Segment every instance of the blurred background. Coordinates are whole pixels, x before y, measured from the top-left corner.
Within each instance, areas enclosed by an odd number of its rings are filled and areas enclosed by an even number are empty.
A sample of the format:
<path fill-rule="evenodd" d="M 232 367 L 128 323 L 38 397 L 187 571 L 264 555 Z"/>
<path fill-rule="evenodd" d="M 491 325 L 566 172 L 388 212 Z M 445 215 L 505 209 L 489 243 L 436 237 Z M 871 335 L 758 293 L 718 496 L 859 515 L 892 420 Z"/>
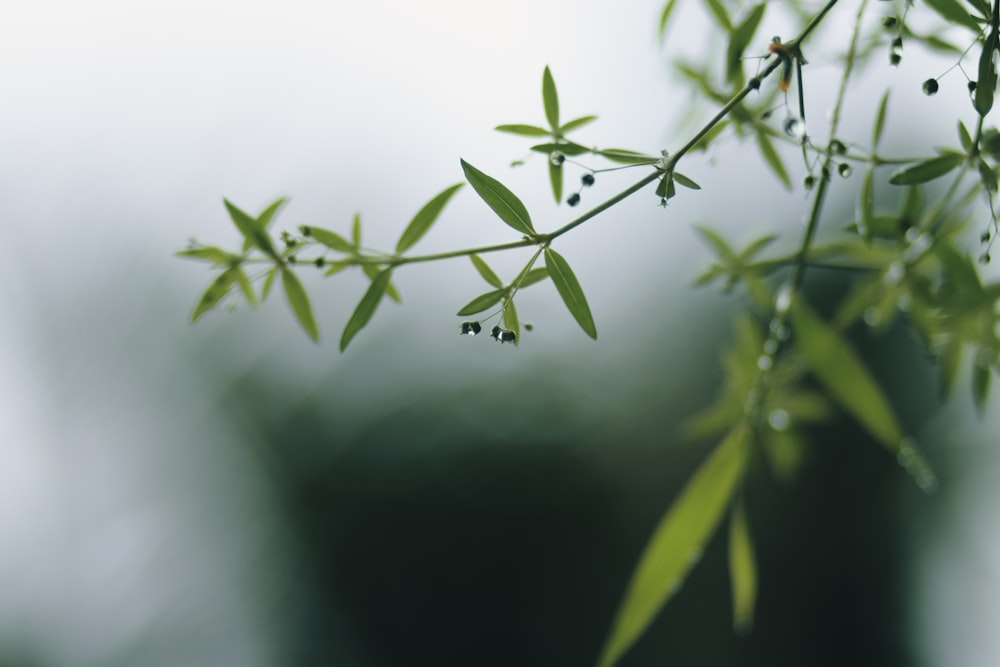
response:
<path fill-rule="evenodd" d="M 684 172 L 704 186 L 660 208 L 652 192 L 636 196 L 559 241 L 587 293 L 601 338 L 595 343 L 580 332 L 548 283 L 522 293 L 520 317 L 537 325 L 516 347 L 457 335 L 456 309 L 486 288 L 465 259 L 406 268 L 397 275 L 404 303 L 384 305 L 344 355 L 335 343 L 367 280 L 350 272 L 325 281 L 303 272 L 321 328 L 321 344 L 309 343 L 280 298 L 187 322 L 210 271 L 172 255 L 192 237 L 228 248 L 238 242 L 221 197 L 254 213 L 282 194 L 292 197 L 275 228 L 312 224 L 345 232 L 360 209 L 368 245 L 389 248 L 417 209 L 446 186 L 462 180 L 459 156 L 500 179 L 524 199 L 539 229 L 555 229 L 576 212 L 553 205 L 542 158 L 510 170 L 530 142 L 491 131 L 500 123 L 543 123 L 541 72 L 552 67 L 564 117 L 599 114 L 578 141 L 655 153 L 681 144 L 708 114 L 671 75 L 673 57 L 700 58 L 714 48 L 699 3 L 687 3 L 662 49 L 656 39 L 659 0 L 618 3 L 514 0 L 499 6 L 453 0 L 340 2 L 38 2 L 6 5 L 0 35 L 0 263 L 0 666 L 237 665 L 593 665 L 636 559 L 656 522 L 708 449 L 678 437 L 683 421 L 714 398 L 721 377 L 718 362 L 741 298 L 689 285 L 710 260 L 690 225 L 710 222 L 740 245 L 765 233 L 780 233 L 782 248 L 797 244 L 806 195 L 785 192 L 752 150 L 733 141 L 685 161 Z M 724 538 L 713 538 L 702 562 L 622 664 L 994 665 L 1000 662 L 1000 541 L 995 530 L 997 408 L 976 418 L 964 381 L 948 405 L 940 405 L 934 367 L 905 328 L 877 337 L 862 331 L 855 340 L 937 470 L 941 488 L 925 496 L 890 457 L 847 421 L 818 433 L 799 479 L 782 485 L 762 469 L 752 472 L 748 502 L 762 580 L 755 631 L 745 638 L 732 634 Z M 850 87 L 844 135 L 865 142 L 882 89 L 894 88 L 886 144 L 904 155 L 955 143 L 954 118 L 974 115 L 962 94 L 924 98 L 919 82 L 951 65 L 912 51 L 898 69 L 879 67 Z M 417 249 L 428 253 L 514 238 L 467 187 Z M 836 65 L 855 7 L 848 2 L 826 23 L 809 52 L 807 97 L 811 118 L 823 119 L 835 91 Z M 851 218 L 858 181 L 837 181 L 826 217 L 833 227 Z M 637 180 L 637 170 L 600 175 L 581 205 L 590 206 Z M 791 35 L 800 25 L 772 6 L 759 35 Z M 531 251 L 488 258 L 504 279 L 518 272 Z M 833 298 L 844 289 L 841 277 L 814 273 L 811 289 Z M 802 166 L 790 152 L 788 164 L 798 183 Z"/>

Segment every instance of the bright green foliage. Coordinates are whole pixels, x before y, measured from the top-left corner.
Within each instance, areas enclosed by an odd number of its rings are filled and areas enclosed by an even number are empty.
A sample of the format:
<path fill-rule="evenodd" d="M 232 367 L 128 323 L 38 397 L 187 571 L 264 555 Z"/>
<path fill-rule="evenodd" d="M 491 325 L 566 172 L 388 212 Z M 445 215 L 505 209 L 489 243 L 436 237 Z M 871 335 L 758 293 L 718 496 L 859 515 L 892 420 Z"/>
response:
<path fill-rule="evenodd" d="M 745 468 L 750 444 L 749 429 L 741 426 L 733 429 L 694 474 L 678 498 L 662 518 L 640 557 L 598 662 L 599 667 L 608 667 L 618 660 L 648 626 L 660 609 L 677 591 L 688 572 L 698 561 L 707 542 L 719 521 Z"/>
<path fill-rule="evenodd" d="M 519 232 L 528 236 L 535 234 L 527 209 L 524 205 L 506 186 L 462 160 L 461 164 L 467 179 L 477 193 L 504 222 Z"/>
<path fill-rule="evenodd" d="M 484 311 L 500 302 L 507 294 L 507 290 L 503 288 L 489 291 L 474 298 L 456 313 L 460 316 L 469 316 Z"/>
<path fill-rule="evenodd" d="M 730 576 L 732 587 L 733 617 L 734 629 L 740 633 L 749 632 L 752 627 L 758 585 L 757 580 L 757 572 L 750 529 L 743 503 L 738 501 L 733 508 L 730 518 L 728 553 Z"/>
<path fill-rule="evenodd" d="M 965 159 L 965 155 L 952 153 L 945 154 L 897 171 L 890 177 L 889 182 L 894 185 L 909 185 L 923 183 L 942 177 L 961 165 Z"/>
<path fill-rule="evenodd" d="M 436 196 L 425 205 L 414 217 L 404 231 L 397 244 L 396 253 L 403 253 L 423 237 L 437 219 L 444 207 L 451 198 L 464 184 L 459 183 L 449 187 Z"/>
<path fill-rule="evenodd" d="M 470 254 L 470 259 L 477 271 L 483 278 L 488 283 L 496 287 L 503 287 L 503 282 L 497 275 L 481 257 L 475 254 Z"/>
<path fill-rule="evenodd" d="M 730 35 L 726 59 L 726 77 L 728 82 L 740 87 L 744 84 L 742 56 L 753 39 L 764 16 L 767 4 L 761 3 L 753 6 L 741 23 L 733 29 Z"/>
<path fill-rule="evenodd" d="M 340 351 L 344 350 L 355 336 L 370 320 L 382 299 L 389 285 L 392 273 L 392 269 L 386 269 L 378 273 L 363 296 L 346 325 L 340 340 Z"/>
<path fill-rule="evenodd" d="M 319 337 L 318 327 L 315 321 L 306 291 L 296 275 L 292 270 L 286 267 L 281 270 L 282 278 L 282 283 L 287 300 L 301 326 L 314 341 L 318 341 Z"/>
<path fill-rule="evenodd" d="M 547 271 L 568 309 L 582 329 L 593 339 L 597 338 L 596 328 L 588 305 L 582 289 L 570 267 L 563 257 L 550 248 L 546 248 L 544 252 Z"/>
<path fill-rule="evenodd" d="M 546 117 L 550 126 L 554 132 L 558 132 L 559 124 L 559 106 L 557 90 L 552 74 L 548 66 L 546 66 L 543 73 L 542 93 L 545 112 Z"/>

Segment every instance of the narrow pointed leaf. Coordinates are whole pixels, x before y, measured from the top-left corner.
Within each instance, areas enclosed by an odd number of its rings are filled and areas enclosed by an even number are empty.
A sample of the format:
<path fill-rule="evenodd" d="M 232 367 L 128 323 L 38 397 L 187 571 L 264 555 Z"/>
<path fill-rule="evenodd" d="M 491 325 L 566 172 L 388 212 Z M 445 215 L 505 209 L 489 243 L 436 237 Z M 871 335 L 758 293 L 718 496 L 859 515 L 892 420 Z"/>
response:
<path fill-rule="evenodd" d="M 691 179 L 678 172 L 674 171 L 673 176 L 676 183 L 684 187 L 694 190 L 700 190 L 701 186 Z"/>
<path fill-rule="evenodd" d="M 457 316 L 469 316 L 483 311 L 495 305 L 503 299 L 506 294 L 506 289 L 496 289 L 482 294 L 474 298 L 457 312 Z"/>
<path fill-rule="evenodd" d="M 228 292 L 237 278 L 237 267 L 230 267 L 218 275 L 208 287 L 202 295 L 192 314 L 191 321 L 194 322 L 203 314 L 214 307 Z"/>
<path fill-rule="evenodd" d="M 252 306 L 256 306 L 258 302 L 252 286 L 248 277 L 241 267 L 234 267 L 236 272 L 236 281 L 248 302 Z"/>
<path fill-rule="evenodd" d="M 547 136 L 551 134 L 551 131 L 540 127 L 524 124 L 506 124 L 497 126 L 493 129 L 497 131 L 524 136 Z"/>
<path fill-rule="evenodd" d="M 559 135 L 565 134 L 597 120 L 598 116 L 594 115 L 587 115 L 576 118 L 565 123 L 559 128 Z"/>
<path fill-rule="evenodd" d="M 899 170 L 892 174 L 889 181 L 893 185 L 909 185 L 927 182 L 945 175 L 962 164 L 965 159 L 965 155 L 948 153 Z"/>
<path fill-rule="evenodd" d="M 558 131 L 559 125 L 559 105 L 556 87 L 550 68 L 546 66 L 543 73 L 543 81 L 542 92 L 546 118 L 550 125 L 553 131 Z"/>
<path fill-rule="evenodd" d="M 314 319 L 307 293 L 295 273 L 284 266 L 281 270 L 282 278 L 282 283 L 287 300 L 293 311 L 299 323 L 314 342 L 318 341 L 319 335 L 318 327 Z"/>
<path fill-rule="evenodd" d="M 775 174 L 782 182 L 787 190 L 791 188 L 791 181 L 786 169 L 780 156 L 774 146 L 771 140 L 765 132 L 761 131 L 756 133 L 757 143 L 762 155 L 767 163 Z"/>
<path fill-rule="evenodd" d="M 728 558 L 732 592 L 734 630 L 741 634 L 749 632 L 752 627 L 757 590 L 757 573 L 750 530 L 743 502 L 737 502 L 734 507 L 730 519 Z"/>
<path fill-rule="evenodd" d="M 972 376 L 972 390 L 975 407 L 979 415 L 983 415 L 985 408 L 991 383 L 992 371 L 990 366 L 986 364 L 977 363 L 973 363 Z"/>
<path fill-rule="evenodd" d="M 257 220 L 260 227 L 266 230 L 270 225 L 277 211 L 287 202 L 287 198 L 283 197 L 277 199 L 269 205 L 257 216 Z"/>
<path fill-rule="evenodd" d="M 352 245 L 357 248 L 361 247 L 362 232 L 361 225 L 361 217 L 359 212 L 354 215 L 352 226 Z"/>
<path fill-rule="evenodd" d="M 562 199 L 563 183 L 563 169 L 562 165 L 554 164 L 550 160 L 548 166 L 552 191 L 556 203 L 560 203 Z"/>
<path fill-rule="evenodd" d="M 738 255 L 728 244 L 720 234 L 707 226 L 699 225 L 694 225 L 694 230 L 713 250 L 718 258 L 722 260 L 728 265 L 736 264 L 738 261 Z"/>
<path fill-rule="evenodd" d="M 363 272 L 367 275 L 369 279 L 373 280 L 384 270 L 382 266 L 371 264 L 362 264 L 361 267 Z M 401 303 L 401 296 L 394 282 L 390 281 L 385 289 L 385 296 L 390 299 L 398 303 Z"/>
<path fill-rule="evenodd" d="M 396 247 L 396 253 L 402 253 L 414 245 L 430 228 L 437 219 L 444 207 L 450 199 L 464 184 L 458 183 L 447 188 L 437 195 L 421 208 L 408 225 L 401 236 Z"/>
<path fill-rule="evenodd" d="M 928 5 L 950 23 L 954 24 L 958 24 L 968 28 L 977 33 L 980 32 L 981 27 L 977 21 L 972 17 L 959 0 L 926 0 L 926 4 Z"/>
<path fill-rule="evenodd" d="M 334 250 L 345 253 L 353 253 L 357 249 L 354 245 L 338 233 L 322 228 L 309 226 L 308 229 L 309 233 L 308 235 L 320 243 Z"/>
<path fill-rule="evenodd" d="M 614 162 L 625 164 L 654 164 L 659 158 L 639 152 L 627 149 L 617 148 L 607 148 L 596 151 L 596 153 Z"/>
<path fill-rule="evenodd" d="M 727 81 L 734 82 L 742 80 L 742 73 L 743 53 L 753 38 L 765 13 L 766 5 L 762 3 L 754 6 L 743 21 L 731 31 L 727 52 Z"/>
<path fill-rule="evenodd" d="M 963 122 L 959 119 L 958 124 L 958 129 L 960 144 L 964 152 L 968 153 L 971 151 L 973 144 L 972 138 L 968 130 Z"/>
<path fill-rule="evenodd" d="M 563 257 L 550 248 L 544 250 L 546 268 L 556 288 L 570 312 L 584 331 L 593 339 L 597 338 L 596 328 L 582 289 L 571 269 Z"/>
<path fill-rule="evenodd" d="M 470 259 L 477 271 L 486 282 L 495 287 L 500 288 L 504 286 L 502 281 L 497 275 L 481 257 L 476 254 L 470 254 Z"/>
<path fill-rule="evenodd" d="M 870 167 L 866 171 L 863 181 L 859 199 L 858 214 L 858 224 L 862 237 L 870 242 L 873 237 L 874 199 L 874 168 Z"/>
<path fill-rule="evenodd" d="M 205 246 L 178 251 L 175 255 L 196 259 L 209 261 L 213 264 L 218 265 L 228 265 L 241 261 L 241 256 L 227 252 L 219 248 L 211 246 Z"/>
<path fill-rule="evenodd" d="M 706 0 L 705 3 L 721 27 L 728 32 L 732 32 L 733 25 L 725 5 L 719 0 Z"/>
<path fill-rule="evenodd" d="M 665 5 L 661 13 L 658 26 L 658 33 L 657 33 L 661 43 L 665 40 L 670 18 L 676 6 L 677 0 L 668 0 Z"/>
<path fill-rule="evenodd" d="M 878 146 L 883 134 L 890 91 L 887 89 L 881 98 L 874 122 L 872 137 L 872 146 L 873 150 Z"/>
<path fill-rule="evenodd" d="M 695 473 L 656 527 L 637 564 L 598 663 L 599 667 L 609 667 L 616 663 L 649 625 L 662 607 L 673 595 L 699 557 L 725 510 L 746 464 L 749 441 L 747 430 L 738 426 L 731 431 Z"/>
<path fill-rule="evenodd" d="M 518 288 L 521 289 L 549 278 L 549 274 L 547 268 L 534 268 L 527 272 L 518 284 Z"/>
<path fill-rule="evenodd" d="M 535 152 L 544 153 L 549 155 L 557 150 L 567 156 L 576 156 L 591 152 L 591 149 L 571 141 L 561 141 L 557 142 L 551 142 L 534 145 L 529 149 Z"/>
<path fill-rule="evenodd" d="M 535 233 L 528 213 L 522 202 L 505 186 L 498 181 L 480 171 L 462 159 L 461 164 L 467 179 L 477 193 L 504 222 L 519 232 L 526 235 L 531 236 Z"/>
<path fill-rule="evenodd" d="M 777 239 L 778 235 L 766 235 L 753 241 L 740 253 L 739 258 L 740 262 L 748 262 L 751 260 L 765 248 Z"/>
<path fill-rule="evenodd" d="M 998 43 L 998 33 L 994 28 L 985 40 L 979 62 L 977 86 L 974 95 L 974 106 L 979 115 L 984 117 L 988 114 L 992 107 L 998 79 L 994 58 Z"/>
<path fill-rule="evenodd" d="M 867 369 L 849 345 L 835 330 L 820 319 L 801 298 L 795 300 L 791 312 L 791 320 L 797 345 L 815 375 L 838 404 L 858 421 L 869 433 L 892 451 L 898 450 L 903 434 L 889 403 Z"/>
<path fill-rule="evenodd" d="M 363 296 L 345 327 L 340 342 L 340 351 L 344 350 L 355 336 L 370 320 L 382 300 L 391 279 L 392 269 L 385 269 L 376 276 Z"/>
<path fill-rule="evenodd" d="M 245 249 L 253 245 L 277 260 L 277 256 L 270 238 L 264 229 L 259 225 L 258 221 L 225 199 L 223 200 L 232 221 L 244 237 L 246 243 Z"/>
<path fill-rule="evenodd" d="M 503 312 L 503 316 L 505 327 L 513 332 L 515 336 L 514 340 L 515 346 L 520 340 L 520 324 L 516 308 L 513 299 L 509 299 L 504 305 Z"/>
<path fill-rule="evenodd" d="M 266 300 L 272 288 L 278 270 L 276 266 L 268 270 L 262 287 L 261 302 Z"/>

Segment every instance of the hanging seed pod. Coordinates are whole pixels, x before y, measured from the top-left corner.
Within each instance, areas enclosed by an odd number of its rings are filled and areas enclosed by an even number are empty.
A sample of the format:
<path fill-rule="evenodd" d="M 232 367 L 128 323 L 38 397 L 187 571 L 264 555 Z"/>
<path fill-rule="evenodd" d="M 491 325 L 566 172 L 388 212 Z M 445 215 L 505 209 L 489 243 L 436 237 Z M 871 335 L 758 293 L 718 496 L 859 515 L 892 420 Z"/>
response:
<path fill-rule="evenodd" d="M 477 321 L 466 321 L 461 323 L 460 334 L 474 336 L 481 332 L 481 324 Z"/>
<path fill-rule="evenodd" d="M 902 56 L 903 42 L 902 37 L 896 37 L 892 42 L 890 49 L 889 61 L 892 66 L 897 66 L 900 64 Z"/>
<path fill-rule="evenodd" d="M 803 181 L 803 185 L 806 190 L 811 190 L 815 186 L 817 178 L 812 174 L 808 174 Z"/>
<path fill-rule="evenodd" d="M 898 23 L 898 19 L 894 16 L 885 16 L 882 20 L 882 26 L 887 29 L 893 29 Z"/>
<path fill-rule="evenodd" d="M 594 174 L 590 173 L 582 174 L 581 181 L 583 186 L 586 187 L 592 186 L 595 182 L 595 178 Z"/>
<path fill-rule="evenodd" d="M 939 90 L 939 86 L 938 81 L 934 78 L 930 78 L 923 82 L 922 87 L 923 93 L 928 96 L 932 96 L 936 94 Z"/>
<path fill-rule="evenodd" d="M 566 202 L 569 206 L 574 207 L 579 204 L 581 198 L 579 193 L 573 193 L 568 197 Z"/>
<path fill-rule="evenodd" d="M 837 167 L 838 174 L 843 178 L 847 178 L 852 174 L 853 170 L 850 164 L 846 163 L 839 163 Z"/>

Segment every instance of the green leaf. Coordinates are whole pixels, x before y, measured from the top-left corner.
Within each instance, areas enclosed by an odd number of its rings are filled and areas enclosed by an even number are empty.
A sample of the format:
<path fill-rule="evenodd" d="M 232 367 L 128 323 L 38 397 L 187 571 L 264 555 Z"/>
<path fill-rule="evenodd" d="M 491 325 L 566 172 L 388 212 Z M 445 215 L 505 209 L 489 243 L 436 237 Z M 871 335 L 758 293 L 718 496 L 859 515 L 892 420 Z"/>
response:
<path fill-rule="evenodd" d="M 268 270 L 262 287 L 261 302 L 265 301 L 267 298 L 273 285 L 278 269 L 277 265 Z"/>
<path fill-rule="evenodd" d="M 705 0 L 705 3 L 721 27 L 730 33 L 733 29 L 733 25 L 724 4 L 719 0 Z"/>
<path fill-rule="evenodd" d="M 515 346 L 520 340 L 520 323 L 513 299 L 511 298 L 504 304 L 503 313 L 503 317 L 506 328 L 512 331 L 515 336 L 514 340 Z"/>
<path fill-rule="evenodd" d="M 237 267 L 234 266 L 227 269 L 218 275 L 208 287 L 202 295 L 192 314 L 191 321 L 194 322 L 203 314 L 214 307 L 228 292 L 237 278 Z"/>
<path fill-rule="evenodd" d="M 873 436 L 892 451 L 897 451 L 903 437 L 901 429 L 887 400 L 867 369 L 846 341 L 832 328 L 811 311 L 802 298 L 796 298 L 791 311 L 791 320 L 798 347 L 816 376 L 837 403 L 850 414 Z"/>
<path fill-rule="evenodd" d="M 314 342 L 318 341 L 319 333 L 312 311 L 308 296 L 303 286 L 294 272 L 286 267 L 281 267 L 282 283 L 287 300 L 301 326 Z"/>
<path fill-rule="evenodd" d="M 356 248 L 360 248 L 361 246 L 362 233 L 360 212 L 356 212 L 354 216 L 352 226 L 352 245 Z"/>
<path fill-rule="evenodd" d="M 714 230 L 706 226 L 700 225 L 694 225 L 694 230 L 712 249 L 716 255 L 727 265 L 733 265 L 739 262 L 737 253 L 732 249 L 721 235 Z"/>
<path fill-rule="evenodd" d="M 549 155 L 557 150 L 567 156 L 576 156 L 591 152 L 591 149 L 576 143 L 569 141 L 558 141 L 560 142 L 538 144 L 531 147 L 530 151 L 542 153 Z"/>
<path fill-rule="evenodd" d="M 582 289 L 570 267 L 563 257 L 550 248 L 546 248 L 544 252 L 546 268 L 556 288 L 570 312 L 584 331 L 593 339 L 597 338 L 596 328 Z"/>
<path fill-rule="evenodd" d="M 176 255 L 184 257 L 209 261 L 216 265 L 229 265 L 241 261 L 241 256 L 230 253 L 216 247 L 210 246 L 202 246 L 204 247 L 191 248 L 183 250 L 177 252 Z"/>
<path fill-rule="evenodd" d="M 972 375 L 972 387 L 974 402 L 976 408 L 979 415 L 983 415 L 985 408 L 991 383 L 992 371 L 989 365 L 980 363 L 978 360 L 973 364 Z"/>
<path fill-rule="evenodd" d="M 504 222 L 519 232 L 528 236 L 535 234 L 528 212 L 523 204 L 508 188 L 498 181 L 480 171 L 466 161 L 460 160 L 463 170 L 467 179 L 477 193 Z"/>
<path fill-rule="evenodd" d="M 977 161 L 977 167 L 983 187 L 991 193 L 996 193 L 998 189 L 998 180 L 996 172 L 985 160 L 979 157 Z"/>
<path fill-rule="evenodd" d="M 361 264 L 362 271 L 367 275 L 369 279 L 373 280 L 383 271 L 383 267 L 373 264 Z M 390 281 L 385 290 L 385 296 L 390 299 L 398 303 L 401 302 L 401 296 L 398 289 L 392 281 Z"/>
<path fill-rule="evenodd" d="M 958 129 L 960 144 L 964 152 L 968 153 L 971 152 L 973 145 L 973 140 L 968 130 L 962 121 L 958 120 Z"/>
<path fill-rule="evenodd" d="M 552 191 L 555 199 L 556 203 L 560 203 L 562 198 L 563 182 L 563 170 L 562 165 L 555 164 L 549 161 L 548 166 Z"/>
<path fill-rule="evenodd" d="M 401 236 L 396 247 L 396 253 L 402 253 L 414 245 L 428 231 L 450 199 L 464 184 L 458 183 L 447 188 L 437 195 L 421 208 L 408 225 Z"/>
<path fill-rule="evenodd" d="M 927 182 L 945 175 L 960 165 L 965 160 L 965 156 L 960 154 L 948 153 L 896 171 L 890 176 L 889 183 L 896 185 L 909 185 Z"/>
<path fill-rule="evenodd" d="M 486 282 L 495 287 L 500 288 L 504 286 L 503 282 L 481 257 L 476 254 L 471 254 L 469 257 L 476 269 Z"/>
<path fill-rule="evenodd" d="M 701 186 L 691 179 L 678 172 L 674 171 L 673 173 L 673 177 L 676 183 L 687 188 L 695 190 L 700 190 Z"/>
<path fill-rule="evenodd" d="M 555 83 L 550 68 L 546 66 L 543 73 L 542 93 L 546 117 L 553 132 L 558 132 L 559 124 L 559 108 L 558 97 Z"/>
<path fill-rule="evenodd" d="M 558 133 L 562 135 L 588 124 L 596 120 L 599 117 L 595 115 L 586 115 L 569 121 L 565 123 L 559 128 Z"/>
<path fill-rule="evenodd" d="M 995 54 L 998 44 L 998 33 L 994 28 L 984 42 L 979 62 L 977 83 L 973 103 L 976 110 L 980 116 L 985 117 L 992 108 L 997 82 L 997 73 L 994 61 Z"/>
<path fill-rule="evenodd" d="M 610 148 L 606 149 L 597 150 L 596 153 L 614 162 L 625 164 L 652 164 L 656 162 L 658 158 L 636 151 L 618 148 Z"/>
<path fill-rule="evenodd" d="M 278 258 L 271 240 L 266 231 L 255 218 L 250 216 L 224 198 L 224 203 L 233 222 L 244 237 L 247 244 L 246 249 L 250 246 L 255 246 L 273 258 Z"/>
<path fill-rule="evenodd" d="M 753 38 L 765 13 L 766 5 L 762 3 L 754 6 L 747 15 L 743 22 L 731 32 L 728 46 L 726 63 L 727 71 L 727 80 L 731 83 L 742 80 L 742 57 L 745 50 Z"/>
<path fill-rule="evenodd" d="M 329 263 L 329 268 L 325 271 L 324 275 L 327 276 L 334 275 L 341 272 L 347 268 L 352 265 L 351 261 L 348 261 L 335 261 Z"/>
<path fill-rule="evenodd" d="M 527 272 L 518 284 L 518 288 L 521 289 L 549 278 L 549 274 L 547 268 L 534 268 Z"/>
<path fill-rule="evenodd" d="M 692 151 L 699 151 L 706 152 L 711 145 L 711 142 L 715 140 L 730 124 L 728 119 L 721 121 L 715 125 L 699 139 L 692 149 Z"/>
<path fill-rule="evenodd" d="M 859 201 L 858 220 L 859 227 L 862 237 L 869 241 L 873 238 L 874 196 L 874 187 L 873 183 L 874 173 L 874 168 L 870 167 L 866 172 L 863 181 Z"/>
<path fill-rule="evenodd" d="M 249 279 L 241 267 L 234 267 L 236 271 L 236 281 L 248 302 L 252 306 L 256 306 L 258 302 Z"/>
<path fill-rule="evenodd" d="M 887 110 L 887 104 L 889 99 L 890 91 L 888 88 L 881 98 L 875 119 L 872 136 L 872 146 L 873 150 L 878 146 L 883 134 Z"/>
<path fill-rule="evenodd" d="M 926 0 L 926 4 L 928 5 L 950 23 L 961 25 L 968 28 L 977 33 L 981 30 L 980 25 L 966 10 L 958 0 Z"/>
<path fill-rule="evenodd" d="M 474 298 L 457 312 L 457 316 L 466 316 L 475 314 L 483 311 L 493 306 L 506 296 L 506 289 L 496 289 L 482 294 Z"/>
<path fill-rule="evenodd" d="M 304 232 L 309 231 L 306 235 L 314 239 L 320 243 L 334 250 L 345 253 L 354 253 L 357 249 L 354 245 L 338 233 L 323 228 L 310 226 L 303 229 Z"/>
<path fill-rule="evenodd" d="M 757 572 L 751 535 L 743 503 L 739 502 L 734 505 L 730 520 L 728 560 L 732 589 L 734 631 L 744 635 L 752 629 L 757 589 Z"/>
<path fill-rule="evenodd" d="M 661 43 L 665 40 L 669 20 L 673 12 L 677 2 L 677 0 L 668 0 L 663 9 L 660 16 L 657 33 Z"/>
<path fill-rule="evenodd" d="M 340 341 L 340 351 L 344 350 L 355 336 L 370 320 L 384 296 L 391 279 L 392 269 L 388 268 L 379 273 L 372 281 L 368 289 L 364 294 L 346 325 Z"/>
<path fill-rule="evenodd" d="M 497 131 L 524 136 L 547 136 L 551 134 L 551 131 L 537 126 L 525 124 L 504 124 L 493 128 Z"/>
<path fill-rule="evenodd" d="M 287 198 L 282 197 L 277 199 L 265 208 L 257 217 L 258 225 L 265 230 L 269 227 L 277 211 L 287 202 Z"/>
<path fill-rule="evenodd" d="M 749 435 L 745 427 L 735 427 L 693 475 L 673 505 L 665 514 L 654 531 L 637 564 L 598 663 L 599 667 L 609 667 L 616 663 L 649 625 L 662 607 L 677 590 L 691 568 L 698 560 L 704 547 L 721 517 L 745 468 L 749 445 Z"/>
<path fill-rule="evenodd" d="M 766 133 L 762 131 L 757 131 L 756 136 L 757 142 L 763 157 L 777 177 L 780 179 L 787 189 L 791 189 L 791 181 L 782 161 L 771 140 Z"/>
<path fill-rule="evenodd" d="M 676 194 L 673 173 L 664 174 L 664 175 L 659 181 L 655 192 L 658 197 L 665 201 L 673 198 Z"/>

